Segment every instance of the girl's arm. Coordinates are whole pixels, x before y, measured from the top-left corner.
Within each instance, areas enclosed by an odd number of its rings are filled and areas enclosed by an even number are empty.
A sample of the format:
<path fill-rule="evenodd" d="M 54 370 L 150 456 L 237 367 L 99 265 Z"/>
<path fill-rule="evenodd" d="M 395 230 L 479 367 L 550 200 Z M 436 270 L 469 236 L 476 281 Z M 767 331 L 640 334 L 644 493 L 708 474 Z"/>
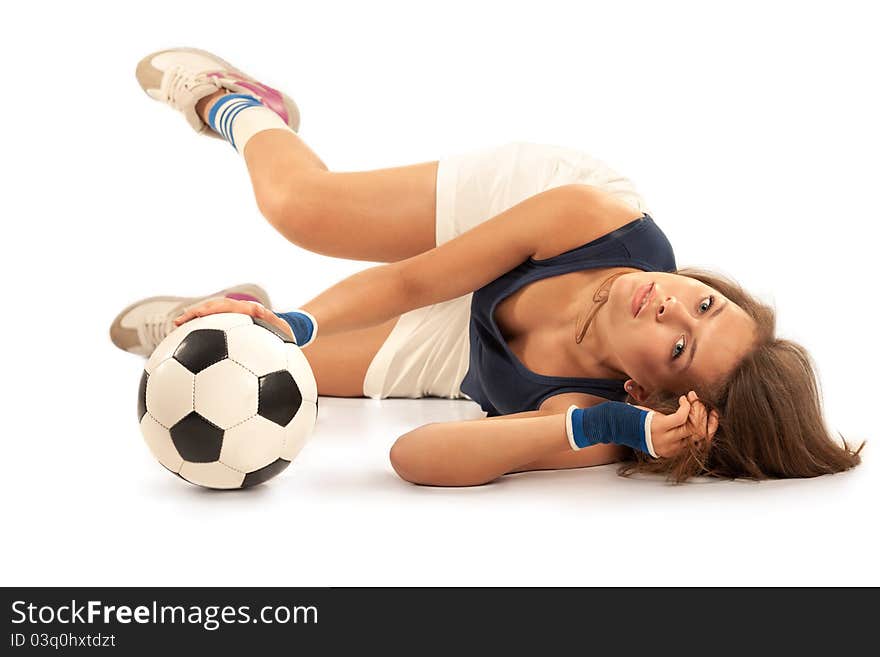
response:
<path fill-rule="evenodd" d="M 569 468 L 606 464 L 622 460 L 640 441 L 644 452 L 645 435 L 640 435 L 643 416 L 645 425 L 649 422 L 654 448 L 663 457 L 671 456 L 684 447 L 685 441 L 711 440 L 718 425 L 718 417 L 710 418 L 692 390 L 689 395 L 679 397 L 679 410 L 669 415 L 616 402 L 591 403 L 569 407 L 575 413 L 560 412 L 553 407 L 504 416 L 458 422 L 432 423 L 418 428 L 400 437 L 391 449 L 391 461 L 396 473 L 411 483 L 445 486 L 469 486 L 487 483 L 505 474 L 527 470 Z M 606 414 L 583 413 L 581 429 L 574 426 L 579 407 L 598 411 L 600 406 Z M 625 422 L 635 415 L 639 417 L 635 425 L 629 425 Z"/>
<path fill-rule="evenodd" d="M 519 264 L 535 253 L 542 236 L 548 231 L 551 218 L 566 217 L 572 220 L 574 215 L 583 214 L 582 190 L 571 186 L 541 193 L 478 225 L 446 243 L 407 259 L 367 269 L 337 283 L 300 308 L 315 317 L 318 337 L 379 324 L 407 311 L 456 298 L 478 289 Z"/>
<path fill-rule="evenodd" d="M 320 327 L 320 335 L 329 335 L 343 331 L 375 325 L 415 308 L 401 278 L 399 269 L 395 268 L 394 263 L 366 269 L 344 279 L 327 290 L 301 308 L 312 314 Z M 260 304 L 249 301 L 224 298 L 211 300 L 189 309 L 173 320 L 177 327 L 197 317 L 220 313 L 242 313 L 269 322 L 288 335 L 295 337 L 292 328 L 288 322 Z"/>
<path fill-rule="evenodd" d="M 338 283 L 301 307 L 317 321 L 317 337 L 379 324 L 407 311 L 457 298 L 479 289 L 546 248 L 560 252 L 605 234 L 632 220 L 639 213 L 598 188 L 585 185 L 572 184 L 553 188 L 537 194 L 474 227 L 446 243 L 406 259 L 362 271 Z"/>
<path fill-rule="evenodd" d="M 595 239 L 632 220 L 633 210 L 600 190 L 586 185 L 565 185 L 542 192 L 483 222 L 444 244 L 404 260 L 368 268 L 335 284 L 299 308 L 313 316 L 317 324 L 317 338 L 351 330 L 377 325 L 411 310 L 456 298 L 477 290 L 547 248 L 552 252 Z M 243 312 L 244 306 L 221 299 L 195 308 L 178 318 L 178 325 L 196 316 L 218 312 Z M 284 320 L 279 320 L 275 324 L 282 327 Z M 291 333 L 290 327 L 284 326 L 286 332 Z"/>
<path fill-rule="evenodd" d="M 598 445 L 572 452 L 566 432 L 566 414 L 531 411 L 512 415 L 456 422 L 432 423 L 418 428 L 398 438 L 391 450 L 391 463 L 397 473 L 404 479 L 413 483 L 440 486 L 473 486 L 487 483 L 505 474 L 524 470 L 580 467 L 610 463 L 620 460 L 627 450 L 617 445 Z"/>

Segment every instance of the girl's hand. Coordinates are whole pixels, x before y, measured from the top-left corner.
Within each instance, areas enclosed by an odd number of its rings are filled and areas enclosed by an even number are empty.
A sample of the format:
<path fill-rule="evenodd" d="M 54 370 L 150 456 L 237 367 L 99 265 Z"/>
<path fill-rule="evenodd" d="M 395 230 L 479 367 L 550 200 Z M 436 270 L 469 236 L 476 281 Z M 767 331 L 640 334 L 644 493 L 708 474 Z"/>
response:
<path fill-rule="evenodd" d="M 292 330 L 288 324 L 260 303 L 248 301 L 223 298 L 208 301 L 188 310 L 173 321 L 177 328 L 186 322 L 198 317 L 221 313 L 239 313 L 263 320 L 281 329 L 285 334 L 293 338 Z"/>
<path fill-rule="evenodd" d="M 694 391 L 690 391 L 687 396 L 682 395 L 679 399 L 679 409 L 671 415 L 667 415 L 654 411 L 651 421 L 651 435 L 654 452 L 660 457 L 667 457 L 672 456 L 685 446 L 685 441 L 690 440 L 697 444 L 702 441 L 710 441 L 717 430 L 719 417 L 716 410 L 708 414 L 708 433 L 707 429 L 707 410 Z M 654 410 L 639 406 L 639 408 L 650 411 Z"/>
<path fill-rule="evenodd" d="M 691 410 L 688 417 L 688 426 L 691 430 L 690 437 L 696 443 L 703 440 L 711 440 L 717 431 L 719 423 L 719 415 L 716 410 L 712 410 L 708 415 L 708 432 L 707 429 L 707 408 L 699 399 L 695 391 L 689 391 L 687 398 L 691 406 Z"/>

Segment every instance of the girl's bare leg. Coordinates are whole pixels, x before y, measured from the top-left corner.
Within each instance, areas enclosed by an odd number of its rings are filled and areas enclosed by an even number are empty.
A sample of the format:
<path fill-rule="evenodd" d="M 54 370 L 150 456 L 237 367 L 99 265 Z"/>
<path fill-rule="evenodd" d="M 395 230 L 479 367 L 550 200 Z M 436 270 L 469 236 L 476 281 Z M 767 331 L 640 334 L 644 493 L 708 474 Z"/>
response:
<path fill-rule="evenodd" d="M 396 316 L 382 324 L 361 329 L 321 337 L 302 351 L 314 372 L 319 395 L 342 397 L 364 397 L 363 386 L 367 370 L 376 354 L 391 332 L 398 319 Z"/>
<path fill-rule="evenodd" d="M 267 130 L 257 134 L 247 142 L 244 154 L 259 209 L 271 224 L 288 240 L 303 248 L 332 257 L 379 262 L 395 262 L 435 248 L 435 190 L 437 167 L 436 161 L 400 167 L 361 172 L 330 172 L 322 161 L 297 135 L 285 130 Z M 196 107 L 205 122 L 214 101 L 225 92 L 221 91 L 201 100 Z"/>
<path fill-rule="evenodd" d="M 258 206 L 270 223 L 291 242 L 314 252 L 334 257 L 377 262 L 392 262 L 404 259 L 435 247 L 435 191 L 437 162 L 364 172 L 342 173 L 330 172 L 317 155 L 296 135 L 285 130 L 269 130 L 257 134 L 248 142 L 244 154 Z M 388 337 L 397 321 L 396 316 L 382 324 L 322 338 L 303 351 L 315 375 L 319 395 L 362 398 L 365 374 L 376 353 Z M 221 91 L 200 101 L 197 108 L 205 123 L 213 102 L 225 92 Z"/>

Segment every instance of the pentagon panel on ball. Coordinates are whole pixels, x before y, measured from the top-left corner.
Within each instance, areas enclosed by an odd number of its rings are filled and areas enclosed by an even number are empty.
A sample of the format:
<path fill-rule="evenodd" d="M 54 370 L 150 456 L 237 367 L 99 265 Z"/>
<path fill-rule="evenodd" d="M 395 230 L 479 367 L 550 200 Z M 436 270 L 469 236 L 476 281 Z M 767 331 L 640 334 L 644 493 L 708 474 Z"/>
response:
<path fill-rule="evenodd" d="M 156 349 L 147 362 L 139 384 L 137 410 L 142 433 L 151 453 L 166 468 L 186 481 L 202 486 L 221 489 L 250 487 L 266 481 L 284 470 L 300 451 L 313 431 L 317 417 L 317 387 L 311 368 L 295 341 L 275 326 L 243 314 L 223 313 L 194 319 L 174 330 Z"/>
<path fill-rule="evenodd" d="M 248 473 L 245 477 L 241 485 L 242 488 L 248 488 L 264 482 L 278 474 L 290 465 L 290 461 L 280 458 L 274 462 L 255 471 Z"/>
<path fill-rule="evenodd" d="M 187 461 L 191 463 L 208 463 L 217 461 L 221 452 L 224 436 L 223 430 L 196 412 L 192 412 L 170 429 L 171 438 L 179 454 Z"/>
<path fill-rule="evenodd" d="M 158 345 L 147 361 L 145 371 L 149 374 L 160 362 L 171 358 L 183 340 L 194 330 L 207 329 L 216 329 L 225 330 L 252 323 L 250 316 L 236 313 L 220 313 L 203 317 L 190 321 L 175 329 Z"/>
<path fill-rule="evenodd" d="M 291 373 L 287 369 L 267 374 L 259 378 L 259 397 L 257 414 L 283 427 L 287 426 L 296 414 L 302 403 L 302 396 L 299 388 Z"/>
<path fill-rule="evenodd" d="M 172 357 L 179 362 L 191 372 L 197 374 L 214 364 L 226 359 L 227 355 L 226 336 L 225 332 L 217 329 L 199 329 L 192 332 L 180 342 Z"/>

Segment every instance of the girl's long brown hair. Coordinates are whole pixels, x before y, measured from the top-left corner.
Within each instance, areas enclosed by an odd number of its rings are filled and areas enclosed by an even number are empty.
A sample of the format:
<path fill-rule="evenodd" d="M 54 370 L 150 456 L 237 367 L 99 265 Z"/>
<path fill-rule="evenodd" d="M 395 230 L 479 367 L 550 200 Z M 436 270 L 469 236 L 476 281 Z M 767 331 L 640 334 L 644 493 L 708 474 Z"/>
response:
<path fill-rule="evenodd" d="M 698 475 L 759 480 L 773 478 L 805 478 L 844 471 L 860 463 L 859 453 L 864 445 L 853 451 L 842 436 L 840 445 L 831 435 L 825 424 L 818 381 L 812 359 L 802 345 L 775 336 L 775 310 L 749 294 L 737 283 L 720 275 L 700 269 L 686 268 L 674 273 L 696 279 L 715 289 L 738 305 L 753 318 L 757 326 L 757 345 L 742 360 L 726 380 L 711 387 L 693 387 L 700 400 L 710 409 L 716 409 L 720 415 L 719 426 L 711 442 L 698 447 L 691 444 L 674 457 L 654 459 L 639 452 L 633 452 L 634 458 L 620 467 L 619 474 L 625 477 L 640 472 L 665 474 L 668 480 L 679 483 Z M 658 391 L 641 403 L 630 397 L 626 400 L 668 414 L 678 409 L 678 397 L 688 391 Z"/>

